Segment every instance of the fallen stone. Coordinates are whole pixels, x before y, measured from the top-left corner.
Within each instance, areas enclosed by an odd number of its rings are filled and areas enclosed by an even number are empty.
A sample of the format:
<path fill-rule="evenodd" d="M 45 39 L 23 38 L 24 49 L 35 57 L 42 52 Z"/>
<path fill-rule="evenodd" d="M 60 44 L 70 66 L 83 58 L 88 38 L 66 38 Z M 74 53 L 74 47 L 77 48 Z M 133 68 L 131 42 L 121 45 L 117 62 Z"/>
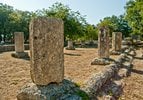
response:
<path fill-rule="evenodd" d="M 106 65 L 110 64 L 110 63 L 109 59 L 103 59 L 105 58 L 101 59 L 103 58 L 97 58 L 93 59 L 93 61 L 91 63 L 91 65 Z"/>
<path fill-rule="evenodd" d="M 121 51 L 110 51 L 110 54 L 113 55 L 120 55 L 121 53 Z"/>
<path fill-rule="evenodd" d="M 118 74 L 121 78 L 129 76 L 128 75 L 128 69 L 124 68 L 121 68 L 118 73 Z"/>
<path fill-rule="evenodd" d="M 97 73 L 91 76 L 82 88 L 82 90 L 84 90 L 90 97 L 90 98 L 94 97 L 97 93 L 97 90 L 99 90 L 103 84 L 113 76 L 114 76 L 115 72 L 118 70 L 118 66 L 115 64 L 110 64 L 112 65 L 108 65 L 106 70 L 102 72 Z"/>
<path fill-rule="evenodd" d="M 45 86 L 40 86 L 33 83 L 30 83 L 26 85 L 19 91 L 17 96 L 17 100 L 82 100 L 82 97 L 77 93 L 82 91 L 73 83 L 67 80 L 63 80 L 62 83 L 56 84 L 52 83 L 54 84 L 50 84 Z"/>
<path fill-rule="evenodd" d="M 103 100 L 116 100 L 113 96 L 107 95 L 106 94 L 103 98 Z"/>

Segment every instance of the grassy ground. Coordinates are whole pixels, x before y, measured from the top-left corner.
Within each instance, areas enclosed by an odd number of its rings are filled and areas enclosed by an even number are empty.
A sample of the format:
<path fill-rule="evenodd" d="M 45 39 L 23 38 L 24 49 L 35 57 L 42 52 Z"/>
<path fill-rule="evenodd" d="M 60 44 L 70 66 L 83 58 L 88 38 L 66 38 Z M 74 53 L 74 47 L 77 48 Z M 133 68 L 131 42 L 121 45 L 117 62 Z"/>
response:
<path fill-rule="evenodd" d="M 28 60 L 22 59 L 18 59 L 11 57 L 11 53 L 13 52 L 6 52 L 4 53 L 0 53 L 0 100 L 1 100 L 2 97 L 5 100 L 12 100 L 16 99 L 17 91 L 25 84 L 30 81 L 31 81 L 30 74 L 30 61 Z M 97 73 L 105 69 L 107 67 L 103 66 L 95 65 L 91 66 L 90 64 L 92 60 L 96 57 L 97 57 L 97 49 L 89 48 L 79 48 L 75 50 L 64 50 L 64 55 L 65 59 L 64 63 L 65 67 L 65 77 L 67 77 L 71 79 L 80 86 L 84 84 L 87 80 L 93 73 Z M 143 99 L 142 94 L 143 96 L 143 90 L 142 92 L 143 86 L 143 61 L 138 59 L 135 59 L 134 62 L 134 69 L 135 69 L 132 73 L 130 77 L 126 78 L 125 81 L 126 85 L 125 86 L 123 95 L 121 96 L 122 100 L 123 98 L 126 100 L 141 100 Z"/>

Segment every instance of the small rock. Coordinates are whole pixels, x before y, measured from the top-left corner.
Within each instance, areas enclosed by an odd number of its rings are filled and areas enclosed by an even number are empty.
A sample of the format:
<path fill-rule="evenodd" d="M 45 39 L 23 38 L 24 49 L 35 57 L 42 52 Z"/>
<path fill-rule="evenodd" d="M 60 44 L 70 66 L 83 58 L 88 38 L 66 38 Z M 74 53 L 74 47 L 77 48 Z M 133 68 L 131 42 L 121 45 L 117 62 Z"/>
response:
<path fill-rule="evenodd" d="M 129 76 L 128 75 L 128 70 L 125 68 L 121 68 L 118 73 L 118 74 L 121 78 Z"/>
<path fill-rule="evenodd" d="M 116 100 L 113 96 L 107 95 L 103 97 L 103 100 Z"/>

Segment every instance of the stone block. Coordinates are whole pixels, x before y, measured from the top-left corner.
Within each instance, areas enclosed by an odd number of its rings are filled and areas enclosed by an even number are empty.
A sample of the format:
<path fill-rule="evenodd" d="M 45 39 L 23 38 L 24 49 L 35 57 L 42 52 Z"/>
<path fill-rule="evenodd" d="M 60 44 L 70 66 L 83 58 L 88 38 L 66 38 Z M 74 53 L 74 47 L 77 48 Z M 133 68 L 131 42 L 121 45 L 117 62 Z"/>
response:
<path fill-rule="evenodd" d="M 46 85 L 50 83 L 54 82 L 58 83 L 62 81 L 64 77 L 64 55 L 63 51 L 64 45 L 64 31 L 63 22 L 61 19 L 53 18 L 40 17 L 32 20 L 30 24 L 30 46 L 31 64 L 31 69 L 30 69 L 32 81 L 36 84 L 39 85 Z"/>

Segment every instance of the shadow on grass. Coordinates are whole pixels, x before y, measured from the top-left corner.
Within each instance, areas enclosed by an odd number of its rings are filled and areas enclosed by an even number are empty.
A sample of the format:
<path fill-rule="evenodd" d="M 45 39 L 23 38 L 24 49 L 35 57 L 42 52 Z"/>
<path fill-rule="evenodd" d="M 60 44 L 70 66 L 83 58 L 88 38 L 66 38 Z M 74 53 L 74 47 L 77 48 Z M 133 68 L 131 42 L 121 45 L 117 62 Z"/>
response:
<path fill-rule="evenodd" d="M 134 69 L 132 69 L 131 72 L 143 75 L 143 71 Z"/>
<path fill-rule="evenodd" d="M 68 53 L 64 53 L 65 55 L 74 56 L 82 56 L 79 54 L 74 54 Z"/>
<path fill-rule="evenodd" d="M 30 57 L 27 52 L 23 52 L 25 53 L 11 53 L 11 56 L 18 59 L 28 60 L 29 62 L 30 58 Z"/>

